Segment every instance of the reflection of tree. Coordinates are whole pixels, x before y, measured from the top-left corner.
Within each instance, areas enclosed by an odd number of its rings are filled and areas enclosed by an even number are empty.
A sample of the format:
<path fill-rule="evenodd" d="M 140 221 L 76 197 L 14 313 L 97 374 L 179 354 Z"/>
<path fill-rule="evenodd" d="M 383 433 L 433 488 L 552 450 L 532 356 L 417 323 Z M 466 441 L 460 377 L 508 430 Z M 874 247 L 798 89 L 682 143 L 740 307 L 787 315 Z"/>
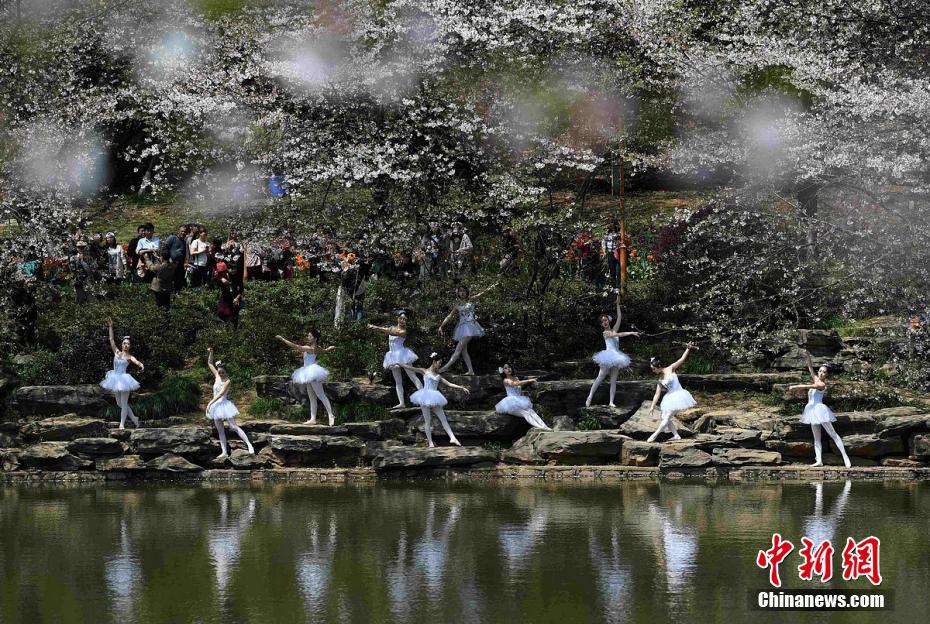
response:
<path fill-rule="evenodd" d="M 813 514 L 805 518 L 803 535 L 812 540 L 815 545 L 826 540 L 834 541 L 838 523 L 845 512 L 851 488 L 851 481 L 847 480 L 842 490 L 835 500 L 829 514 L 823 514 L 824 500 L 824 482 L 815 482 L 815 505 Z"/>
<path fill-rule="evenodd" d="M 141 569 L 132 552 L 130 542 L 126 520 L 122 519 L 120 523 L 120 547 L 119 554 L 108 559 L 105 564 L 105 570 L 106 584 L 112 600 L 112 608 L 115 619 L 121 622 L 134 622 L 134 612 L 135 595 L 142 581 L 142 574 Z"/>

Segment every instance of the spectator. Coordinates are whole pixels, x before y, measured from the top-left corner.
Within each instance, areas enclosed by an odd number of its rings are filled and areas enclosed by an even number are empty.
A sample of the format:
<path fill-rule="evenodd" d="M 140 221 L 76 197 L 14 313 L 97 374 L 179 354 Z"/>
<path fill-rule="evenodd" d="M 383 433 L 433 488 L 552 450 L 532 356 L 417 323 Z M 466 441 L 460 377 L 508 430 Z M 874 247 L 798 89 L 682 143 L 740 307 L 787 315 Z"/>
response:
<path fill-rule="evenodd" d="M 20 277 L 14 280 L 10 291 L 11 310 L 10 310 L 17 342 L 22 346 L 29 348 L 35 345 L 37 340 L 36 326 L 38 315 L 36 300 L 34 293 L 37 281 L 32 277 Z"/>
<path fill-rule="evenodd" d="M 106 279 L 111 282 L 121 282 L 126 278 L 128 265 L 126 253 L 123 247 L 117 244 L 115 232 L 108 232 L 105 238 L 107 263 L 106 264 Z"/>
<path fill-rule="evenodd" d="M 142 277 L 137 272 L 139 265 L 139 258 L 137 254 L 137 248 L 140 239 L 144 238 L 145 234 L 145 225 L 139 225 L 137 228 L 137 233 L 135 237 L 130 240 L 127 247 L 126 254 L 129 264 L 129 277 L 134 280 L 138 277 Z M 144 263 L 143 266 L 143 273 L 144 271 Z"/>
<path fill-rule="evenodd" d="M 72 280 L 75 293 L 75 302 L 81 304 L 87 302 L 89 298 L 88 291 L 88 286 L 93 284 L 96 280 L 96 268 L 94 263 L 87 251 L 88 244 L 84 240 L 79 240 L 76 244 L 77 251 L 71 258 L 69 263 L 73 278 Z"/>
<path fill-rule="evenodd" d="M 227 268 L 228 279 L 236 285 L 240 291 L 243 285 L 244 271 L 244 255 L 242 247 L 236 238 L 235 234 L 231 234 L 227 241 L 223 246 L 221 252 L 218 252 L 216 258 L 217 262 L 224 262 Z"/>
<path fill-rule="evenodd" d="M 231 323 L 234 327 L 238 327 L 239 317 L 242 302 L 243 294 L 241 289 L 230 277 L 226 263 L 222 262 L 218 262 L 216 266 L 216 270 L 214 279 L 220 289 L 220 293 L 217 308 L 217 314 L 224 323 Z"/>
<path fill-rule="evenodd" d="M 186 226 L 182 225 L 178 228 L 177 234 L 173 234 L 166 239 L 165 246 L 175 270 L 173 282 L 173 291 L 179 291 L 182 289 L 185 279 L 185 270 L 184 265 L 187 253 L 186 234 Z"/>
<path fill-rule="evenodd" d="M 200 228 L 197 238 L 193 239 L 190 245 L 190 258 L 188 266 L 190 273 L 190 283 L 192 287 L 200 287 L 207 283 L 208 277 L 208 265 L 210 258 L 210 246 L 207 242 L 207 234 L 205 228 Z"/>
<path fill-rule="evenodd" d="M 420 264 L 420 276 L 422 280 L 425 280 L 434 273 L 438 264 L 441 246 L 441 240 L 438 229 L 438 224 L 434 222 L 430 222 L 426 231 L 420 240 L 416 255 L 417 259 Z"/>
<path fill-rule="evenodd" d="M 144 257 L 148 270 L 152 273 L 153 278 L 150 284 L 150 290 L 153 292 L 156 305 L 166 310 L 170 309 L 172 295 L 175 275 L 175 266 L 171 259 L 170 251 L 167 248 L 161 249 L 159 261 L 152 260 L 150 254 L 146 254 Z"/>
<path fill-rule="evenodd" d="M 452 234 L 449 240 L 449 245 L 452 269 L 453 276 L 457 278 L 468 272 L 471 267 L 474 247 L 465 229 L 460 222 L 455 222 L 453 226 Z"/>
<path fill-rule="evenodd" d="M 519 242 L 516 233 L 513 228 L 507 228 L 504 233 L 502 243 L 502 258 L 499 265 L 501 274 L 504 274 L 516 265 L 516 261 L 519 253 Z"/>
<path fill-rule="evenodd" d="M 247 244 L 243 244 L 245 260 L 244 277 L 249 280 L 261 280 L 266 278 L 263 258 L 267 256 L 267 252 L 262 245 L 254 242 Z"/>
<path fill-rule="evenodd" d="M 159 238 L 155 236 L 153 224 L 147 222 L 144 226 L 143 236 L 139 240 L 137 244 L 136 251 L 139 261 L 145 268 L 145 272 L 140 272 L 142 280 L 150 283 L 154 276 L 148 266 L 157 262 L 159 257 L 159 252 L 161 245 Z"/>
<path fill-rule="evenodd" d="M 613 222 L 609 228 L 603 240 L 602 245 L 603 253 L 606 258 L 608 271 L 611 279 L 611 286 L 616 288 L 619 284 L 620 268 L 619 262 L 620 242 L 619 223 Z"/>

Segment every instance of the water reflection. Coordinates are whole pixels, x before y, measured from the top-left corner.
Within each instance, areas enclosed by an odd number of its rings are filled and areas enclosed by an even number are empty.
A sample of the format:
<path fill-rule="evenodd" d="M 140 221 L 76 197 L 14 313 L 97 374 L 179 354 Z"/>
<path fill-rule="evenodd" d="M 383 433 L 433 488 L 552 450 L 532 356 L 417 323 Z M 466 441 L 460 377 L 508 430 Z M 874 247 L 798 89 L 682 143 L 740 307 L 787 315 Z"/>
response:
<path fill-rule="evenodd" d="M 0 489 L 0 622 L 236 623 L 241 622 L 378 622 L 411 624 L 445 622 L 617 622 L 782 621 L 777 615 L 748 611 L 747 594 L 764 586 L 765 574 L 754 566 L 755 553 L 778 531 L 796 542 L 805 534 L 816 541 L 874 534 L 882 537 L 885 583 L 914 615 L 930 610 L 927 586 L 930 582 L 930 498 L 925 485 L 848 483 L 709 485 L 680 483 L 636 483 L 606 486 L 484 486 L 434 483 L 328 486 L 185 487 Z M 875 613 L 858 613 L 856 622 L 895 621 Z M 824 621 L 819 614 L 793 614 L 792 622 Z M 858 587 L 834 576 L 831 587 Z"/>

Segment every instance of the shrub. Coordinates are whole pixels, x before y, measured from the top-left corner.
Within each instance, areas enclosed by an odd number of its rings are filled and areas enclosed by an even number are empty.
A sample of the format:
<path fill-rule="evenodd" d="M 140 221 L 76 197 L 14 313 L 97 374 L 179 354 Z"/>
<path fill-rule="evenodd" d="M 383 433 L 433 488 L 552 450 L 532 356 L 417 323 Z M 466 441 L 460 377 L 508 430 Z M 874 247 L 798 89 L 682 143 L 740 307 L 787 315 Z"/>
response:
<path fill-rule="evenodd" d="M 201 397 L 201 392 L 199 384 L 191 378 L 184 376 L 172 376 L 165 379 L 156 392 L 137 395 L 131 402 L 131 406 L 136 416 L 144 420 L 160 420 L 172 416 L 197 410 Z M 118 406 L 112 405 L 108 410 L 109 417 L 113 419 L 118 418 L 120 411 Z"/>

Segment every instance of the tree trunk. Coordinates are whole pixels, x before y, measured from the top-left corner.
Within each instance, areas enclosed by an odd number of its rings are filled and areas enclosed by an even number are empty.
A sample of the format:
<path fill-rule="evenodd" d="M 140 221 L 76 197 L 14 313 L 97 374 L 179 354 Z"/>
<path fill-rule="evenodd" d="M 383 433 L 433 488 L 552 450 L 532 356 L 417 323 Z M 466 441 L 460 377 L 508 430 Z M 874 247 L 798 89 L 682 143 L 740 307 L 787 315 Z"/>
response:
<path fill-rule="evenodd" d="M 816 257 L 817 239 L 817 233 L 814 221 L 818 210 L 818 196 L 821 189 L 821 184 L 813 181 L 804 181 L 797 193 L 798 202 L 801 215 L 805 220 L 807 243 L 807 255 L 808 259 L 812 259 Z"/>

